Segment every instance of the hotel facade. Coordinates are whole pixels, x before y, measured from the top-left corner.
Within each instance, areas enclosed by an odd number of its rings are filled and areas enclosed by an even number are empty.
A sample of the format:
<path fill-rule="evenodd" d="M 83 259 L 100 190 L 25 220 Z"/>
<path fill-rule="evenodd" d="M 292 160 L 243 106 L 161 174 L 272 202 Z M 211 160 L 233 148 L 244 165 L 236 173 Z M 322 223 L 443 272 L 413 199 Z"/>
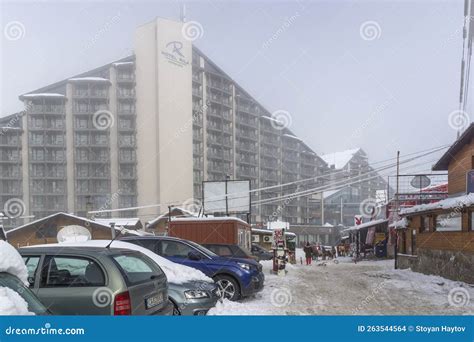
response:
<path fill-rule="evenodd" d="M 326 162 L 286 127 L 198 49 L 194 46 L 183 30 L 185 23 L 159 18 L 136 29 L 133 55 L 20 96 L 25 105 L 24 111 L 0 119 L 0 139 L 1 203 L 8 212 L 19 201 L 22 206 L 21 215 L 37 219 L 61 211 L 86 217 L 88 211 L 151 206 L 144 208 L 111 212 L 102 216 L 125 217 L 137 216 L 145 222 L 168 210 L 168 205 L 197 204 L 202 198 L 202 182 L 209 180 L 250 179 L 252 188 L 262 188 L 328 174 L 331 170 Z M 321 224 L 319 203 L 310 197 L 295 198 L 285 202 L 259 203 L 264 200 L 323 185 L 325 177 L 296 186 L 276 187 L 252 194 L 252 223 L 261 223 L 279 218 L 294 224 Z M 13 226 L 24 223 L 16 211 L 6 225 Z"/>

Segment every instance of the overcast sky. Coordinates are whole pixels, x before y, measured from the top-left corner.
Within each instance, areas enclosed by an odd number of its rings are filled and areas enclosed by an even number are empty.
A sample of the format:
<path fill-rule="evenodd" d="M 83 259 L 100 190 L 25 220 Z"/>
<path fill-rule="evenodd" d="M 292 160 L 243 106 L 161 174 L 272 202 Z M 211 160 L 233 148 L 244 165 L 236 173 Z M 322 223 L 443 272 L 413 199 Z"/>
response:
<path fill-rule="evenodd" d="M 291 129 L 319 154 L 360 147 L 367 151 L 372 162 L 394 157 L 398 149 L 404 154 L 450 143 L 456 138 L 456 131 L 448 123 L 449 114 L 458 109 L 460 70 L 462 49 L 463 0 L 437 1 L 248 1 L 220 2 L 207 0 L 187 3 L 187 20 L 200 22 L 204 35 L 194 43 L 217 64 L 271 111 L 284 110 L 291 114 Z M 131 54 L 134 28 L 158 16 L 179 19 L 180 1 L 62 2 L 44 1 L 38 2 L 2 2 L 1 91 L 1 117 L 22 109 L 18 95 L 91 69 Z M 25 29 L 19 40 L 7 40 L 5 26 L 13 21 L 19 21 Z"/>

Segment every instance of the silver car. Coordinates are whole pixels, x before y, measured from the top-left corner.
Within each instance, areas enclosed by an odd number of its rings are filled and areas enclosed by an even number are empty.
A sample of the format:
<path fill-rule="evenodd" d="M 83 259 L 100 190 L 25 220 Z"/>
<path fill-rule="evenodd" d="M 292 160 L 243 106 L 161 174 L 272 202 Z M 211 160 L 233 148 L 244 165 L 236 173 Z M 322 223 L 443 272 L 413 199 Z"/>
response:
<path fill-rule="evenodd" d="M 168 286 L 166 276 L 158 265 L 145 255 L 139 252 L 119 248 L 85 247 L 44 246 L 18 249 L 28 269 L 30 288 L 53 314 L 64 315 L 171 315 L 173 311 L 173 305 L 168 299 Z"/>
<path fill-rule="evenodd" d="M 217 301 L 221 299 L 221 292 L 216 284 L 203 281 L 192 281 L 181 284 L 169 283 L 169 287 L 168 294 L 174 306 L 173 315 L 205 315 L 210 308 L 214 307 Z"/>

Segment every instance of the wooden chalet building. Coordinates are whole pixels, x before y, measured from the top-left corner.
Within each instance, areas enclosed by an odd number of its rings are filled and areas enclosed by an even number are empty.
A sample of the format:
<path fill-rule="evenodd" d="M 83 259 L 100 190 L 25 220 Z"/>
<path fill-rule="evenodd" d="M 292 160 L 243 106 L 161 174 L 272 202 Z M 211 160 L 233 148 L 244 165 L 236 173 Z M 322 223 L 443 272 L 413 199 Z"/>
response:
<path fill-rule="evenodd" d="M 398 232 L 398 251 L 397 264 L 399 268 L 407 268 L 427 274 L 435 274 L 451 279 L 474 283 L 474 157 L 474 124 L 471 124 L 467 130 L 459 137 L 433 167 L 433 171 L 448 171 L 448 197 L 438 202 L 413 206 L 413 207 L 401 210 L 401 220 L 392 225 Z"/>

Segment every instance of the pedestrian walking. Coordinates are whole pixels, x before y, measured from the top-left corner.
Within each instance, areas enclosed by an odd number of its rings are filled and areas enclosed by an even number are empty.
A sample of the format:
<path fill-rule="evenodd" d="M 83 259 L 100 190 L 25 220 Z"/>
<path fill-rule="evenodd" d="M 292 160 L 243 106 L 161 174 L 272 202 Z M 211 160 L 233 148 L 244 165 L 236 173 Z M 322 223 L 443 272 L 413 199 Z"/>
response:
<path fill-rule="evenodd" d="M 306 259 L 306 265 L 311 265 L 312 257 L 312 247 L 311 247 L 309 242 L 307 242 L 304 248 L 305 257 Z"/>

